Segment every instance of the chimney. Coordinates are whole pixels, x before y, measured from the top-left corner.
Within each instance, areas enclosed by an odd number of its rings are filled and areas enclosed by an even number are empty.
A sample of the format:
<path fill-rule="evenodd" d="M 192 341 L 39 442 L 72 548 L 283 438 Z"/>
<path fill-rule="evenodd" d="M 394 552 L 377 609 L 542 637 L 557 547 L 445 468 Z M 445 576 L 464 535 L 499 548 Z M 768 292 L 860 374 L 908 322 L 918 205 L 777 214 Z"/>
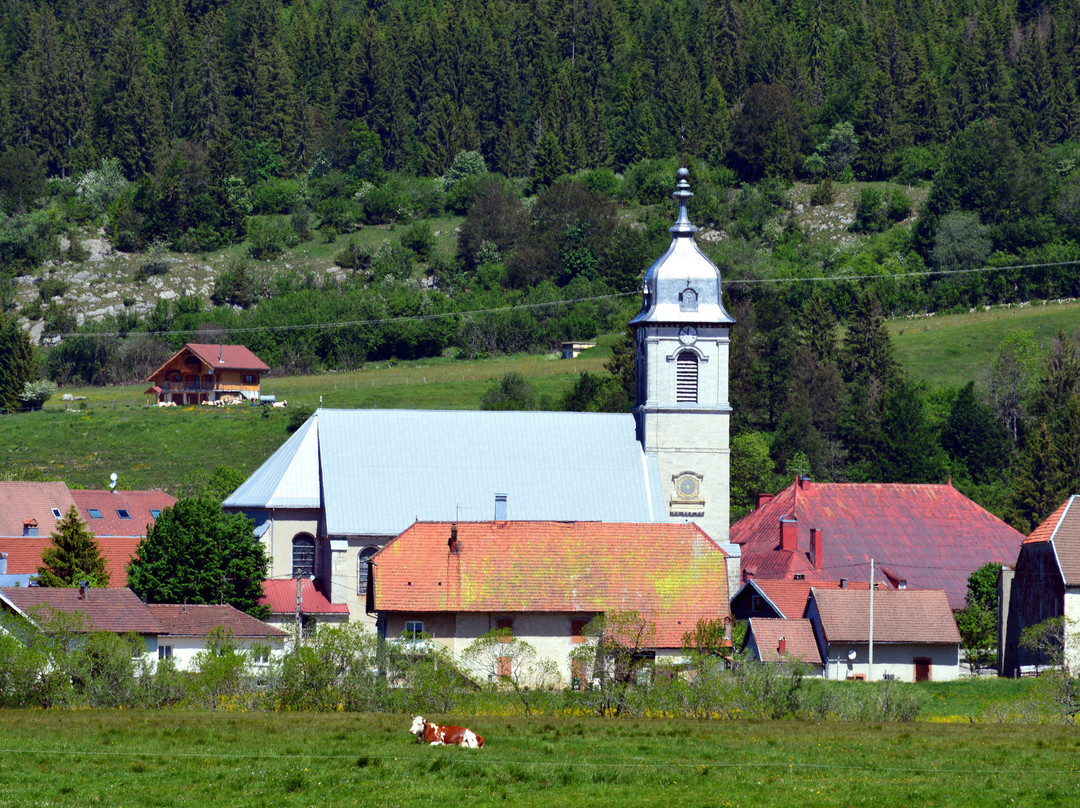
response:
<path fill-rule="evenodd" d="M 90 583 L 86 580 L 81 580 L 79 583 L 79 595 L 80 599 L 88 599 L 89 592 L 90 588 Z"/>
<path fill-rule="evenodd" d="M 38 536 L 38 523 L 36 519 L 31 518 L 24 521 L 23 526 L 23 537 L 34 537 Z"/>
<path fill-rule="evenodd" d="M 819 572 L 822 570 L 823 562 L 823 542 L 822 531 L 818 528 L 811 528 L 810 533 L 810 549 L 811 561 L 815 570 Z"/>
<path fill-rule="evenodd" d="M 768 493 L 756 493 L 755 509 L 759 509 L 768 502 L 772 500 L 773 495 Z"/>
<path fill-rule="evenodd" d="M 779 656 L 786 656 L 786 639 L 783 635 L 779 639 L 777 651 Z"/>
<path fill-rule="evenodd" d="M 807 474 L 803 474 L 798 477 L 798 484 L 801 489 L 808 490 L 810 489 L 811 477 Z"/>
<path fill-rule="evenodd" d="M 785 516 L 780 519 L 780 528 L 781 538 L 780 549 L 784 551 L 797 551 L 797 535 L 798 521 L 793 517 L 789 516 Z"/>
<path fill-rule="evenodd" d="M 507 503 L 508 495 L 504 493 L 495 493 L 495 521 L 507 521 Z"/>
<path fill-rule="evenodd" d="M 458 531 L 457 524 L 455 523 L 451 525 L 450 534 L 448 541 L 448 548 L 451 553 L 457 553 L 459 548 L 458 545 Z"/>
<path fill-rule="evenodd" d="M 847 579 L 843 577 L 839 579 L 839 585 L 841 589 L 846 589 L 847 587 Z"/>
<path fill-rule="evenodd" d="M 8 557 L 6 552 L 0 552 L 0 575 L 3 575 L 7 574 L 7 559 Z"/>

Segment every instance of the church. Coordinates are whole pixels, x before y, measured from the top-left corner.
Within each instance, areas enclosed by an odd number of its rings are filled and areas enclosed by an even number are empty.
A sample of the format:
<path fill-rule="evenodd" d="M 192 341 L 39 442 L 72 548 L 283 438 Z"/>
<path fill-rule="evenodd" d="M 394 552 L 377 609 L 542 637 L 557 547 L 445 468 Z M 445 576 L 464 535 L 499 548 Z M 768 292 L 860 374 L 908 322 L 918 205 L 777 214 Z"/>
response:
<path fill-rule="evenodd" d="M 637 389 L 632 414 L 318 409 L 223 505 L 226 510 L 248 514 L 269 551 L 271 580 L 310 579 L 329 603 L 348 605 L 351 619 L 372 622 L 365 609 L 371 556 L 416 522 L 542 521 L 651 523 L 693 522 L 735 558 L 739 548 L 727 544 L 729 529 L 730 406 L 728 394 L 729 333 L 734 321 L 723 307 L 720 271 L 698 247 L 687 209 L 691 193 L 687 169 L 680 168 L 673 197 L 678 206 L 670 246 L 645 273 L 641 309 L 630 323 L 635 345 Z"/>

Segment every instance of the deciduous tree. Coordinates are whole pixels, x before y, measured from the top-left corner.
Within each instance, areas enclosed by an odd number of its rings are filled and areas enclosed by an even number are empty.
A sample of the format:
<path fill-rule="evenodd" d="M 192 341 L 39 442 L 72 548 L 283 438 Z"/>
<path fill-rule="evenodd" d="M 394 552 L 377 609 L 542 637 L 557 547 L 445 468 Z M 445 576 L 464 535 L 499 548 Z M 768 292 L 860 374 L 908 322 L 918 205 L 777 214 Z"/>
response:
<path fill-rule="evenodd" d="M 140 596 L 154 603 L 228 604 L 255 616 L 265 616 L 268 607 L 258 605 L 268 564 L 264 545 L 254 536 L 252 522 L 241 514 L 227 514 L 221 510 L 220 502 L 208 497 L 178 500 L 174 506 L 164 509 L 136 550 L 136 556 L 128 566 L 128 585 Z"/>

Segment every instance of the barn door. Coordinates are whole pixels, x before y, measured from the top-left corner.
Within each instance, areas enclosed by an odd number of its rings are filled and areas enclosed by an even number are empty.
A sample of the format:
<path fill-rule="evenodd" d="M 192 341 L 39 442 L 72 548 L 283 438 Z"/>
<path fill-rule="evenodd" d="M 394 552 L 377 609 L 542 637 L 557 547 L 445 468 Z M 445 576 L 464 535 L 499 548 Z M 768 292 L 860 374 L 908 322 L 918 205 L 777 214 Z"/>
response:
<path fill-rule="evenodd" d="M 928 658 L 914 658 L 914 682 L 931 681 L 931 660 Z"/>

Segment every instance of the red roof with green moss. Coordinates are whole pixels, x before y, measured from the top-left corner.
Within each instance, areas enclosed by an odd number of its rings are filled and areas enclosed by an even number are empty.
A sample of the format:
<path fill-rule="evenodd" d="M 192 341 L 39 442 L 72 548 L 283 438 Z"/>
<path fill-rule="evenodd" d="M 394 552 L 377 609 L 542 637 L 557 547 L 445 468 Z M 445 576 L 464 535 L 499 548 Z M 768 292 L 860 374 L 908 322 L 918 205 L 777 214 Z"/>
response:
<path fill-rule="evenodd" d="M 588 614 L 635 610 L 655 625 L 654 647 L 681 647 L 683 634 L 693 629 L 699 619 L 721 619 L 729 613 L 725 553 L 705 532 L 692 523 L 628 523 L 515 521 L 415 523 L 373 557 L 374 605 L 378 612 L 547 612 Z"/>

